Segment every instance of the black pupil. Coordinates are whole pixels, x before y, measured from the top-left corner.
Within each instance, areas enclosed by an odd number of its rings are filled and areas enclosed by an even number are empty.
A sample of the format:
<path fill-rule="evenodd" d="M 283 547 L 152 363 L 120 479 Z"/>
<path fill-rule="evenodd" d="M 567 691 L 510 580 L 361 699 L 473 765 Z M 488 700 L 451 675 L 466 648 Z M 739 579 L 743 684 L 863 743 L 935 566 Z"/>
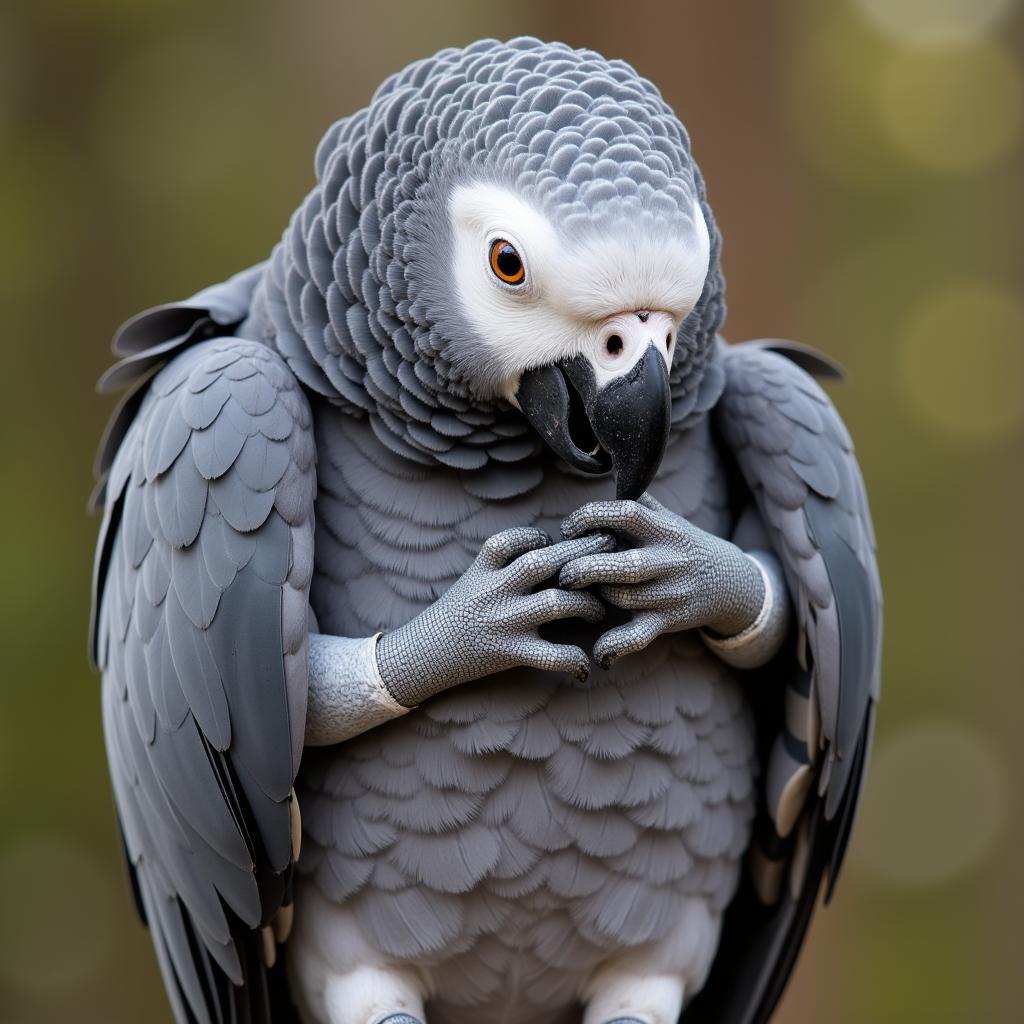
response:
<path fill-rule="evenodd" d="M 509 278 L 514 278 L 518 276 L 522 269 L 522 264 L 519 256 L 514 247 L 507 243 L 500 246 L 496 259 L 496 263 L 499 270 L 502 275 Z"/>

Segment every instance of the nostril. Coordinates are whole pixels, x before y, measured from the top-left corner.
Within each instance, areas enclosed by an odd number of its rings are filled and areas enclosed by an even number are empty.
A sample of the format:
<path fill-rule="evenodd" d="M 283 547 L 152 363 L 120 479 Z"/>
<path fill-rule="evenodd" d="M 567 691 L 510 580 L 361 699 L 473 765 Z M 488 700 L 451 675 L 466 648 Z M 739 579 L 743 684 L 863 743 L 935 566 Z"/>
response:
<path fill-rule="evenodd" d="M 613 334 L 606 340 L 606 349 L 609 355 L 615 356 L 621 353 L 624 347 L 622 338 L 618 334 Z"/>
<path fill-rule="evenodd" d="M 672 344 L 672 337 L 671 333 L 667 334 L 665 339 L 666 349 L 670 349 Z"/>

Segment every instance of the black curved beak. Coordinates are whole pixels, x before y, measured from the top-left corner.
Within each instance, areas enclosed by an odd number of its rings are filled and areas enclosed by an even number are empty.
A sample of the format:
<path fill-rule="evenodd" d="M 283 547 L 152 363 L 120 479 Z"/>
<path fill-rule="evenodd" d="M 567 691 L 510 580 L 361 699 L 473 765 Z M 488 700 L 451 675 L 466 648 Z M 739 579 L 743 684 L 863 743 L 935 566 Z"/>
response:
<path fill-rule="evenodd" d="M 524 414 L 547 444 L 569 464 L 589 474 L 615 473 L 617 498 L 637 498 L 645 491 L 657 471 L 667 444 L 670 422 L 670 395 L 667 366 L 659 352 L 652 344 L 628 372 L 598 389 L 592 364 L 584 355 L 523 373 L 516 397 Z"/>

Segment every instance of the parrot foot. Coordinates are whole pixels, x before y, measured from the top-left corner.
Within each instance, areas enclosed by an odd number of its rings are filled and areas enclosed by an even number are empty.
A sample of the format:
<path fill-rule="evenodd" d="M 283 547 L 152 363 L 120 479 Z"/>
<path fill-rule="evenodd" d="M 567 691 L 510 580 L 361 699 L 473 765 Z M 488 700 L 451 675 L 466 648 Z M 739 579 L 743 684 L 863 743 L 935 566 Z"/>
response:
<path fill-rule="evenodd" d="M 405 1013 L 399 1013 L 387 1017 L 380 1021 L 379 1024 L 423 1024 L 419 1019 Z"/>

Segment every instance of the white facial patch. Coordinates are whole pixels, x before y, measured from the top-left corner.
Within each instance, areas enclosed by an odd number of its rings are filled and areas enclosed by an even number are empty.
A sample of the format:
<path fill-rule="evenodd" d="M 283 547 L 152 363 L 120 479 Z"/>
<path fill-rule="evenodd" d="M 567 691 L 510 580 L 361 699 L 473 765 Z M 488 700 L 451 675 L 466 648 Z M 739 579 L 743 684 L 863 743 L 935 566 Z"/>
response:
<path fill-rule="evenodd" d="M 655 234 L 648 238 L 628 229 L 576 240 L 565 238 L 540 211 L 504 187 L 489 183 L 479 183 L 456 188 L 450 202 L 454 241 L 454 274 L 458 301 L 493 361 L 492 375 L 498 379 L 498 394 L 512 400 L 523 372 L 592 350 L 605 320 L 623 312 L 655 310 L 667 313 L 676 329 L 699 298 L 708 269 L 710 247 L 708 231 L 698 204 L 694 203 L 694 228 L 691 239 L 678 239 Z M 489 251 L 494 239 L 503 239 L 514 245 L 526 269 L 523 283 L 517 286 L 500 283 L 490 266 Z"/>
<path fill-rule="evenodd" d="M 588 238 L 571 246 L 563 255 L 563 264 L 554 285 L 553 299 L 583 317 L 602 318 L 622 312 L 641 309 L 664 311 L 681 320 L 693 307 L 700 296 L 709 267 L 710 238 L 699 203 L 694 200 L 692 233 L 689 238 L 669 237 L 662 233 L 645 234 L 629 231 Z"/>
<path fill-rule="evenodd" d="M 456 189 L 450 202 L 455 244 L 454 249 L 456 290 L 464 312 L 496 362 L 500 379 L 517 381 L 523 371 L 576 353 L 579 343 L 579 325 L 572 315 L 561 315 L 545 301 L 546 284 L 556 273 L 561 257 L 561 244 L 549 221 L 534 208 L 506 190 L 491 184 L 477 184 Z M 490 244 L 499 237 L 515 246 L 526 268 L 523 285 L 511 286 L 498 282 L 489 265 Z"/>

